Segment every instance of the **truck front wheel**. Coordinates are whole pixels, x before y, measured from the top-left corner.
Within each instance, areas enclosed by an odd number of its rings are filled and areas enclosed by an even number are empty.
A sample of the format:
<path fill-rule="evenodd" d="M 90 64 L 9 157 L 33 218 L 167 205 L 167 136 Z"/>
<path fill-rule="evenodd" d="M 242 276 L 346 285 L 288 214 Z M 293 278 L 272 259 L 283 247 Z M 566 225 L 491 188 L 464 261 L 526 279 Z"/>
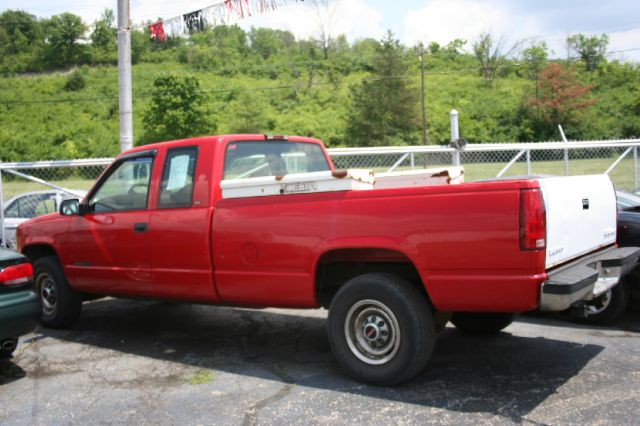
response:
<path fill-rule="evenodd" d="M 331 303 L 328 318 L 328 335 L 332 350 L 341 366 L 356 380 L 375 385 L 393 385 L 410 379 L 423 369 L 432 353 L 435 337 L 435 327 L 432 311 L 425 297 L 415 286 L 395 275 L 380 273 L 369 273 L 350 279 L 336 294 Z"/>
<path fill-rule="evenodd" d="M 69 287 L 59 262 L 55 256 L 48 256 L 37 259 L 34 263 L 35 286 L 41 300 L 42 310 L 41 320 L 44 325 L 51 328 L 64 328 L 70 326 L 77 318 L 81 311 L 82 303 L 82 299 L 80 294 Z"/>
<path fill-rule="evenodd" d="M 451 322 L 460 330 L 468 334 L 494 334 L 499 332 L 511 324 L 515 318 L 515 313 L 492 313 L 460 312 L 454 312 L 451 318 Z"/>

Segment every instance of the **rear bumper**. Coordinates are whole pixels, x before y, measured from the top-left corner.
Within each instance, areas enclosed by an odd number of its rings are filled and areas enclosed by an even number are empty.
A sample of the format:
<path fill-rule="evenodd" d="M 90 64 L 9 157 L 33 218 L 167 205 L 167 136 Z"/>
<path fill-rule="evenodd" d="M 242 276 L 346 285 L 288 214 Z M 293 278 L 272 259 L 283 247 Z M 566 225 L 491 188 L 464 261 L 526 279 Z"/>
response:
<path fill-rule="evenodd" d="M 620 279 L 632 271 L 637 264 L 640 256 L 640 248 L 634 247 L 613 247 L 578 259 L 558 269 L 548 273 L 548 278 L 542 285 L 539 309 L 545 311 L 561 311 L 567 309 L 577 302 L 582 301 L 588 301 L 604 293 L 616 285 Z"/>
<path fill-rule="evenodd" d="M 36 293 L 32 291 L 22 291 L 14 293 L 0 295 L 0 340 L 18 337 L 34 330 L 39 322 L 41 311 L 40 302 Z"/>

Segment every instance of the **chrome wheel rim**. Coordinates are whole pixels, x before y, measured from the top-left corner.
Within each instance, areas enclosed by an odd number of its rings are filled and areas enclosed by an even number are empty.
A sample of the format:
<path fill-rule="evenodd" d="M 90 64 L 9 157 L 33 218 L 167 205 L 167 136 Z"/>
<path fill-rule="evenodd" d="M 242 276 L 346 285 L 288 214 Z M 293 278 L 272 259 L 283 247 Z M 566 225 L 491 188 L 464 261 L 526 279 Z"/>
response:
<path fill-rule="evenodd" d="M 46 315 L 50 315 L 54 313 L 56 309 L 57 305 L 57 294 L 55 282 L 51 276 L 47 273 L 41 273 L 38 277 L 37 281 L 37 285 L 39 289 L 40 296 L 42 304 L 43 313 Z"/>
<path fill-rule="evenodd" d="M 389 362 L 397 353 L 399 349 L 401 338 L 400 328 L 396 317 L 392 311 L 385 305 L 378 301 L 369 299 L 357 302 L 349 310 L 346 316 L 344 330 L 348 346 L 353 354 L 362 361 L 371 365 L 380 365 Z"/>
<path fill-rule="evenodd" d="M 591 303 L 587 304 L 585 308 L 585 316 L 591 316 L 596 315 L 601 313 L 608 308 L 611 302 L 611 290 L 604 293 L 597 299 Z"/>

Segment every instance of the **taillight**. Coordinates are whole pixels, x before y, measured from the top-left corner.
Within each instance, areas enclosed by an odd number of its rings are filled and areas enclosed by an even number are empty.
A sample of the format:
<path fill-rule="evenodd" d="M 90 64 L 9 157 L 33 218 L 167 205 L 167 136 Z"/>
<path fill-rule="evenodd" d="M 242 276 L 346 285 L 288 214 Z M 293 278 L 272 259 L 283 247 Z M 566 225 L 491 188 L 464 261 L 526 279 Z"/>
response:
<path fill-rule="evenodd" d="M 33 278 L 33 266 L 29 263 L 22 263 L 24 264 L 15 265 L 6 267 L 0 270 L 0 284 L 7 286 L 13 286 L 22 284 L 31 281 Z"/>
<path fill-rule="evenodd" d="M 520 191 L 520 248 L 523 250 L 531 250 L 544 249 L 546 246 L 546 215 L 543 197 L 540 189 L 524 189 Z"/>

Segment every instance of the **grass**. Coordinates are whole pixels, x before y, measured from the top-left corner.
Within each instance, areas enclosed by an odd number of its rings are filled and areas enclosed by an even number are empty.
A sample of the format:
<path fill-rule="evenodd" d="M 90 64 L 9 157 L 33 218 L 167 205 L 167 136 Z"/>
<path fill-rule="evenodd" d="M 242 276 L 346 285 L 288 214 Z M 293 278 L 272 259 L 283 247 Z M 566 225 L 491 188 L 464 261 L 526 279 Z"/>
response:
<path fill-rule="evenodd" d="M 38 183 L 19 178 L 3 181 L 3 188 L 4 200 L 7 201 L 11 198 L 21 193 L 46 190 L 51 188 Z M 67 189 L 88 191 L 93 185 L 95 180 L 91 179 L 71 178 L 58 180 L 44 180 L 54 185 Z"/>
<path fill-rule="evenodd" d="M 212 383 L 214 380 L 214 375 L 212 371 L 202 369 L 197 371 L 194 375 L 191 376 L 186 379 L 186 383 L 192 385 L 199 385 Z"/>

